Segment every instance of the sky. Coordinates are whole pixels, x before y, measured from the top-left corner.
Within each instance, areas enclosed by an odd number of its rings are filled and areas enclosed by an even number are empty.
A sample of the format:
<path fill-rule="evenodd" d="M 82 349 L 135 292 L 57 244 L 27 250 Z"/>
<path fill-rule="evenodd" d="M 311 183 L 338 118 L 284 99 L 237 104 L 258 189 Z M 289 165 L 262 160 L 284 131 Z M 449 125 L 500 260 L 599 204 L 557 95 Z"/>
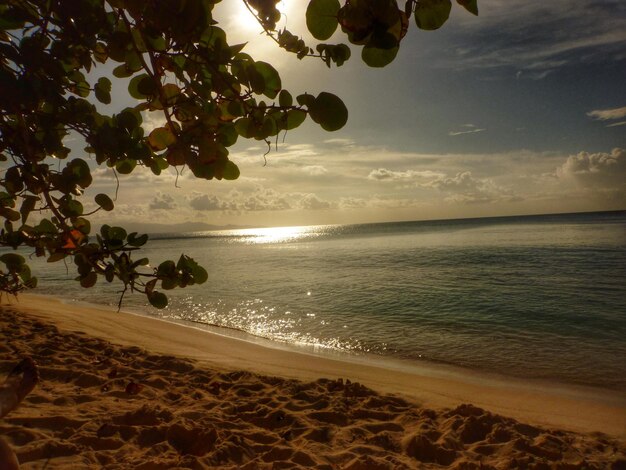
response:
<path fill-rule="evenodd" d="M 295 94 L 328 91 L 341 97 L 350 111 L 347 126 L 330 134 L 311 121 L 288 133 L 265 158 L 266 144 L 242 139 L 231 149 L 230 157 L 242 169 L 238 181 L 210 181 L 194 179 L 189 170 L 177 178 L 172 172 L 157 177 L 142 169 L 120 179 L 121 184 L 115 212 L 102 215 L 110 222 L 158 222 L 163 223 L 202 222 L 214 225 L 274 226 L 376 222 L 626 209 L 626 3 L 622 0 L 479 0 L 480 15 L 476 18 L 454 3 L 450 20 L 439 31 L 418 31 L 413 21 L 395 62 L 380 70 L 367 67 L 360 59 L 360 49 L 353 48 L 351 59 L 342 67 L 329 69 L 317 59 L 299 60 L 262 35 L 241 1 L 229 0 L 219 3 L 215 15 L 232 44 L 248 42 L 244 51 L 275 66 L 281 75 L 283 87 Z M 304 15 L 307 0 L 285 0 L 279 5 L 284 14 L 280 24 L 300 35 L 305 35 Z M 115 181 L 110 169 L 97 169 L 93 192 L 115 193 Z M 329 42 L 348 42 L 339 32 Z"/>

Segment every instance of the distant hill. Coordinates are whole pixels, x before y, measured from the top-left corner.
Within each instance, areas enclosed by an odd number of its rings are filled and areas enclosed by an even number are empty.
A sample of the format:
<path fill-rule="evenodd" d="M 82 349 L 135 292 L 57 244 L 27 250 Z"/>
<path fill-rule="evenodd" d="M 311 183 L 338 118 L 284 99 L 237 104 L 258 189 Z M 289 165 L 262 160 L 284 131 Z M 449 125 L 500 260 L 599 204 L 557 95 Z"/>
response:
<path fill-rule="evenodd" d="M 232 230 L 252 228 L 252 226 L 234 225 L 213 225 L 201 222 L 187 222 L 176 224 L 150 223 L 122 222 L 118 224 L 129 232 L 135 232 L 151 234 L 158 233 L 173 233 L 194 232 L 205 231 Z"/>

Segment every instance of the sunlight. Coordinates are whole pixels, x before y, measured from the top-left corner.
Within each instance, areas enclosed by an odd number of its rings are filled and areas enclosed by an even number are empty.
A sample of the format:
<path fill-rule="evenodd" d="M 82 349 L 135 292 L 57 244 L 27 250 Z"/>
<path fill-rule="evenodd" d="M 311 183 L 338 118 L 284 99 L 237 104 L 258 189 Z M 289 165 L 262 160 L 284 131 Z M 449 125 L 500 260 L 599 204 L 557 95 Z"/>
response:
<path fill-rule="evenodd" d="M 293 241 L 303 237 L 307 234 L 312 231 L 312 227 L 306 226 L 296 226 L 294 227 L 274 227 L 238 230 L 237 233 L 246 238 L 248 243 L 255 244 L 259 244 L 280 242 Z"/>
<path fill-rule="evenodd" d="M 255 33 L 253 32 L 261 33 L 263 30 L 254 16 L 247 8 L 242 0 L 235 4 L 235 8 L 233 12 L 232 21 L 231 25 L 236 27 L 241 30 L 242 33 Z M 282 15 L 282 17 L 279 24 L 283 25 L 288 21 L 290 16 L 289 14 L 294 11 L 294 2 L 288 2 L 282 1 L 278 3 L 278 8 Z"/>
<path fill-rule="evenodd" d="M 240 29 L 242 33 L 261 33 L 263 30 L 259 23 L 250 11 L 246 7 L 243 1 L 239 1 L 241 2 L 237 2 L 235 10 L 233 17 L 233 25 L 236 25 L 237 29 Z"/>

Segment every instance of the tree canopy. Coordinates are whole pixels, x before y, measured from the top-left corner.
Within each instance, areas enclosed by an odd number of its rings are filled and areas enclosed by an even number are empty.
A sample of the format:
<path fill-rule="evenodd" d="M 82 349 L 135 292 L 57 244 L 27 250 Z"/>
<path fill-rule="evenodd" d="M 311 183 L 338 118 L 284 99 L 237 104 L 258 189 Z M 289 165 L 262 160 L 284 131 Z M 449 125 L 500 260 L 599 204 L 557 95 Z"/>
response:
<path fill-rule="evenodd" d="M 93 234 L 89 217 L 97 211 L 114 211 L 114 198 L 102 192 L 87 202 L 82 196 L 93 181 L 92 170 L 99 165 L 110 169 L 116 176 L 130 174 L 140 166 L 158 175 L 169 167 L 188 168 L 196 178 L 235 180 L 240 173 L 228 150 L 239 138 L 270 142 L 282 133 L 299 127 L 308 117 L 328 132 L 344 127 L 349 113 L 341 99 L 330 92 L 293 94 L 282 87 L 280 75 L 270 63 L 255 60 L 245 52 L 245 44 L 230 44 L 212 13 L 218 0 L 0 0 L 0 214 L 4 220 L 0 235 L 0 247 L 24 248 L 50 262 L 65 260 L 75 265 L 81 287 L 93 287 L 99 279 L 120 281 L 123 289 L 144 293 L 152 305 L 161 309 L 167 305 L 166 290 L 206 282 L 208 272 L 187 255 L 152 266 L 146 257 L 134 256 L 149 237 L 106 224 Z M 278 26 L 281 17 L 276 0 L 241 0 L 257 19 L 261 28 L 279 47 L 301 59 L 308 57 L 320 58 L 328 67 L 341 65 L 359 48 L 364 64 L 381 68 L 394 60 L 412 19 L 421 30 L 436 30 L 446 22 L 452 7 L 451 0 L 408 0 L 401 5 L 395 0 L 311 0 L 306 9 L 306 26 L 317 44 L 307 44 L 300 36 Z M 5 249 L 0 258 L 0 292 L 15 294 L 38 283 L 22 255 Z M 112 80 L 124 82 L 135 105 L 110 111 Z M 115 64 L 111 77 L 92 78 L 93 71 L 109 63 Z M 145 121 L 156 113 L 165 124 L 146 132 Z M 84 151 L 77 155 L 67 145 L 70 138 L 83 141 Z M 467 11 L 478 14 L 476 0 L 456 0 Z M 325 43 L 339 30 L 351 45 Z"/>

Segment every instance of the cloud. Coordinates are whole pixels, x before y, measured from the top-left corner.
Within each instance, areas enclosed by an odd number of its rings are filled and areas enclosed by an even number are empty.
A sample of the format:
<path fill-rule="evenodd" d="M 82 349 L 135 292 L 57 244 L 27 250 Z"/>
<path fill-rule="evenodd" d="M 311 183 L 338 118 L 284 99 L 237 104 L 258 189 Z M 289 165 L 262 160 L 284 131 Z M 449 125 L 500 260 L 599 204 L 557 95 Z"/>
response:
<path fill-rule="evenodd" d="M 485 203 L 499 201 L 517 201 L 522 199 L 510 191 L 498 185 L 492 180 L 488 178 L 483 179 L 473 177 L 471 171 L 465 171 L 456 174 L 454 177 L 442 177 L 426 184 L 423 186 L 434 188 L 446 193 L 448 193 L 447 202 L 466 203 Z"/>
<path fill-rule="evenodd" d="M 266 188 L 259 186 L 251 193 L 245 194 L 235 190 L 231 191 L 224 197 L 196 192 L 192 193 L 187 199 L 190 206 L 197 211 L 221 211 L 233 214 L 240 214 L 248 212 L 300 210 L 321 210 L 335 208 L 337 204 L 325 200 L 313 193 L 287 192 L 283 193 L 271 188 Z"/>
<path fill-rule="evenodd" d="M 477 133 L 482 132 L 486 130 L 485 128 L 479 128 L 476 126 L 472 124 L 465 124 L 460 127 L 466 128 L 466 130 L 450 131 L 448 133 L 449 136 L 455 136 L 467 134 Z"/>
<path fill-rule="evenodd" d="M 310 210 L 318 210 L 329 209 L 334 206 L 329 202 L 321 199 L 314 194 L 306 194 L 299 201 L 298 205 L 301 209 Z"/>
<path fill-rule="evenodd" d="M 430 178 L 443 176 L 441 175 L 443 174 L 429 170 L 417 171 L 412 170 L 400 171 L 396 171 L 383 168 L 379 168 L 370 172 L 367 178 L 371 180 L 380 181 L 404 181 L 422 178 Z"/>
<path fill-rule="evenodd" d="M 239 193 L 232 191 L 227 200 L 220 200 L 217 196 L 193 192 L 188 199 L 189 205 L 194 209 L 198 211 L 237 211 L 238 209 L 237 204 L 232 199 Z"/>
<path fill-rule="evenodd" d="M 564 163 L 556 169 L 556 174 L 558 178 L 565 179 L 573 179 L 584 186 L 624 188 L 626 185 L 626 149 L 616 148 L 609 153 L 593 153 L 581 152 L 575 155 L 570 155 Z"/>
<path fill-rule="evenodd" d="M 361 198 L 347 197 L 343 197 L 339 199 L 338 207 L 344 209 L 355 209 L 367 207 L 368 203 L 366 199 Z"/>
<path fill-rule="evenodd" d="M 323 141 L 326 144 L 340 146 L 353 146 L 357 143 L 352 139 L 346 138 L 330 138 L 332 139 L 327 139 Z"/>
<path fill-rule="evenodd" d="M 604 121 L 609 121 L 626 118 L 626 107 L 620 107 L 622 108 L 617 108 L 598 110 L 593 110 L 587 113 L 587 115 L 595 120 Z M 615 127 L 619 126 L 626 125 L 626 121 L 618 121 L 606 125 L 606 127 Z"/>
<path fill-rule="evenodd" d="M 169 194 L 163 193 L 159 191 L 150 203 L 149 208 L 153 210 L 170 210 L 176 208 L 177 205 L 173 197 Z"/>
<path fill-rule="evenodd" d="M 324 166 L 318 165 L 309 165 L 301 168 L 302 171 L 312 176 L 319 176 L 324 175 L 328 173 L 328 171 Z"/>
<path fill-rule="evenodd" d="M 481 7 L 480 22 L 472 18 L 459 16 L 460 23 L 450 48 L 456 54 L 445 59 L 444 66 L 460 69 L 473 68 L 491 69 L 505 67 L 520 71 L 518 78 L 542 79 L 554 70 L 567 66 L 612 61 L 622 59 L 626 40 L 623 32 L 626 28 L 626 9 L 622 0 L 579 0 L 575 2 L 568 0 L 553 0 L 549 2 L 529 2 L 525 0 L 490 0 Z"/>

